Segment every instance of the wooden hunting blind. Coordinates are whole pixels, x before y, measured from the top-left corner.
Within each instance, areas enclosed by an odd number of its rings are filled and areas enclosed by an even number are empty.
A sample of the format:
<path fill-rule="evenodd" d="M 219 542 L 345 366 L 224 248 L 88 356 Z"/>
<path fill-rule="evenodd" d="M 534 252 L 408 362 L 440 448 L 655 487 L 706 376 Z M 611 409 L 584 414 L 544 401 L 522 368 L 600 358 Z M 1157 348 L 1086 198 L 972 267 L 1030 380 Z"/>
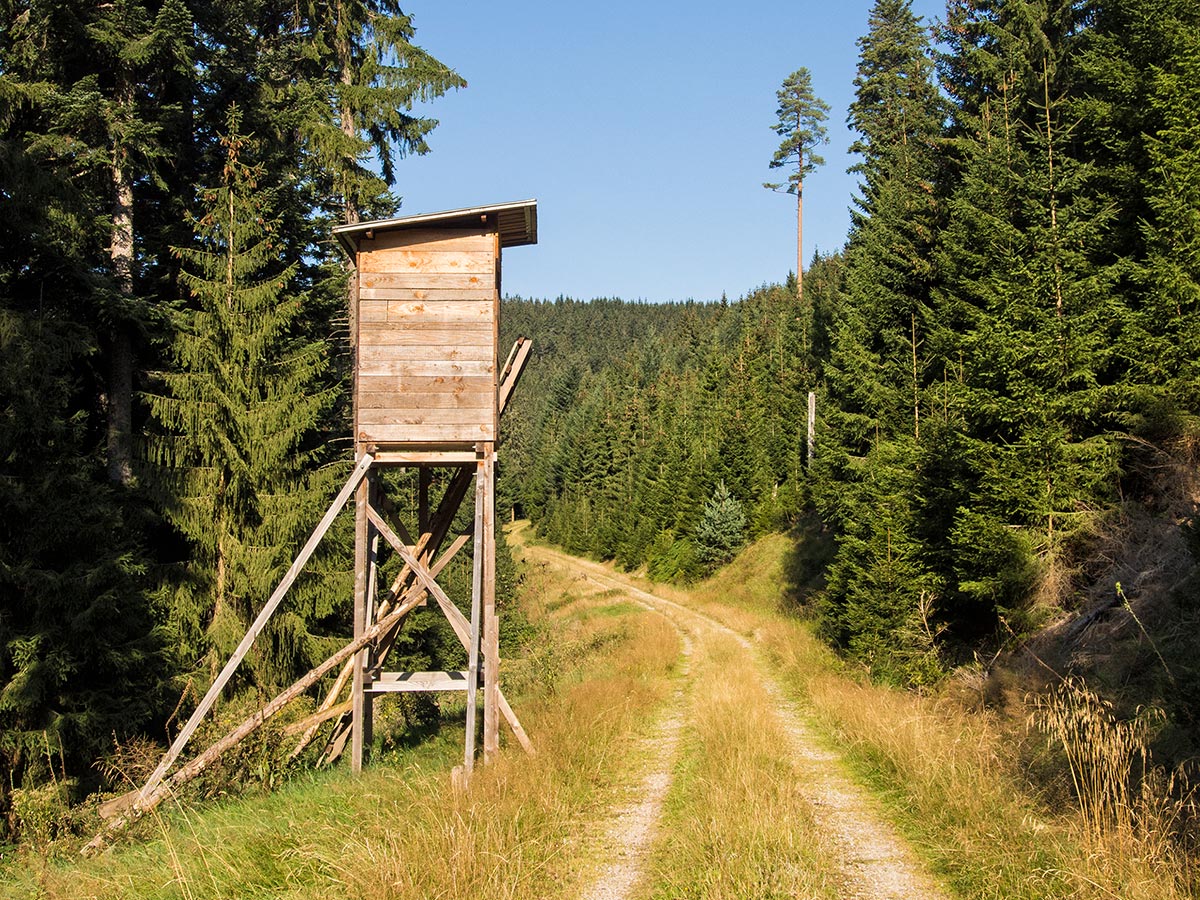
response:
<path fill-rule="evenodd" d="M 344 225 L 333 232 L 352 259 L 350 311 L 355 360 L 353 385 L 355 469 L 144 787 L 107 804 L 107 815 L 120 815 L 107 831 L 152 808 L 325 675 L 340 671 L 314 715 L 288 728 L 301 735 L 292 755 L 297 756 L 330 720 L 335 725 L 324 741 L 323 760 L 337 759 L 349 740 L 352 770 L 360 770 L 370 738 L 373 697 L 384 692 L 464 691 L 467 705 L 464 771 L 469 775 L 475 762 L 477 688 L 483 687 L 483 747 L 485 760 L 499 749 L 498 722 L 503 716 L 526 751 L 533 749 L 499 686 L 499 626 L 495 606 L 495 460 L 500 418 L 529 355 L 531 343 L 520 337 L 500 366 L 499 339 L 501 250 L 537 242 L 536 200 Z M 355 497 L 354 636 L 350 642 L 168 778 L 168 772 L 350 497 Z M 448 672 L 385 672 L 385 662 L 407 614 L 433 597 L 469 656 L 467 670 Z M 452 556 L 473 540 L 472 591 L 469 618 L 447 595 L 436 580 Z M 416 520 L 405 525 L 385 496 L 380 470 L 387 466 L 417 469 Z M 451 535 L 454 518 L 474 483 L 474 526 L 468 534 Z M 391 547 L 402 565 L 388 585 L 380 584 L 382 541 Z M 100 846 L 106 830 L 89 847 Z"/>
<path fill-rule="evenodd" d="M 384 610 L 376 594 L 376 559 L 380 536 L 406 557 L 406 569 L 424 568 L 428 575 L 473 475 L 475 483 L 474 573 L 470 621 L 431 583 L 419 592 L 432 594 L 469 651 L 468 669 L 460 672 L 383 672 L 388 642 L 364 649 L 354 672 L 350 729 L 352 767 L 358 770 L 370 738 L 372 697 L 380 692 L 466 690 L 468 713 L 464 764 L 468 772 L 473 764 L 476 697 L 481 655 L 483 663 L 485 757 L 498 749 L 497 727 L 501 706 L 523 743 L 524 735 L 499 691 L 498 624 L 495 611 L 494 478 L 500 415 L 528 353 L 528 342 L 519 341 L 502 372 L 498 363 L 502 249 L 536 243 L 536 201 L 524 201 L 341 226 L 333 231 L 355 262 L 352 326 L 355 348 L 354 413 L 356 457 L 373 457 L 377 465 L 419 466 L 418 522 L 411 533 L 394 521 L 398 535 L 383 521 L 379 479 L 369 475 L 359 488 L 356 542 L 355 635 L 363 634 Z M 430 466 L 460 466 L 434 511 L 429 503 Z"/>
<path fill-rule="evenodd" d="M 385 449 L 473 450 L 477 442 L 498 440 L 498 345 L 501 249 L 536 243 L 536 202 L 528 201 L 341 226 L 334 232 L 357 265 L 353 325 L 358 350 L 355 383 L 355 435 L 357 444 Z"/>

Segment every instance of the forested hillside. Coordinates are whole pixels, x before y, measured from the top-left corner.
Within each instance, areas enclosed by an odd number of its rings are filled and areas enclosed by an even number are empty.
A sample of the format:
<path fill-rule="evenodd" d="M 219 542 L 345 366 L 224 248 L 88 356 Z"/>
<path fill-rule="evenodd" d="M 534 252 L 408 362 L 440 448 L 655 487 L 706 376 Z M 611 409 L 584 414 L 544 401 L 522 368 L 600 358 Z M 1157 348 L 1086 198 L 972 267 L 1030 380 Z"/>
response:
<path fill-rule="evenodd" d="M 507 326 L 545 341 L 522 407 L 533 426 L 515 437 L 507 484 L 513 501 L 552 541 L 667 578 L 692 578 L 723 559 L 738 540 L 765 530 L 798 526 L 797 581 L 824 637 L 883 679 L 917 685 L 935 681 L 955 666 L 1020 648 L 1046 624 L 1060 623 L 1036 644 L 1044 668 L 1088 666 L 1113 689 L 1136 683 L 1129 705 L 1150 701 L 1173 711 L 1174 723 L 1190 729 L 1195 595 L 1194 524 L 1200 294 L 1197 66 L 1200 61 L 1200 18 L 1189 4 L 1153 2 L 954 2 L 932 33 L 902 0 L 878 0 L 864 36 L 849 123 L 856 134 L 861 189 L 847 246 L 838 255 L 814 260 L 799 302 L 793 285 L 765 287 L 734 303 L 656 309 L 631 305 L 509 302 Z M 805 394 L 818 394 L 817 456 L 805 466 Z M 830 552 L 824 587 L 814 594 L 812 579 Z"/>
<path fill-rule="evenodd" d="M 632 568 L 646 564 L 659 579 L 693 578 L 727 560 L 748 535 L 788 526 L 801 513 L 807 391 L 814 382 L 811 321 L 798 310 L 793 287 L 766 287 L 737 303 L 657 305 L 601 301 L 504 301 L 504 330 L 533 337 L 534 353 L 506 440 L 502 480 L 509 502 L 537 522 L 540 532 L 575 552 L 593 552 Z M 704 530 L 722 516 L 742 523 L 724 543 Z M 713 502 L 723 485 L 731 498 L 721 514 Z"/>

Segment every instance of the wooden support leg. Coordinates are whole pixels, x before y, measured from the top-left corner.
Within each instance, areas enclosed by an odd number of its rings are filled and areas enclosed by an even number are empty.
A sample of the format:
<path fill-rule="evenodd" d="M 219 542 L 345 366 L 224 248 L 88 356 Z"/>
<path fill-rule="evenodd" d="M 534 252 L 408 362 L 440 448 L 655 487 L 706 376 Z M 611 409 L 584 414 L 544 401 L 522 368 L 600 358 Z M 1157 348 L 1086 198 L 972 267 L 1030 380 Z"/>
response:
<path fill-rule="evenodd" d="M 464 770 L 468 777 L 473 772 L 476 742 L 477 692 L 479 673 L 480 631 L 485 574 L 485 520 L 484 511 L 488 494 L 487 473 L 490 469 L 490 456 L 481 453 L 476 465 L 475 518 L 471 616 L 468 640 L 468 673 Z"/>
<path fill-rule="evenodd" d="M 432 595 L 447 618 L 462 646 L 469 651 L 471 644 L 471 622 L 453 603 L 437 583 L 430 571 L 414 557 L 408 547 L 383 519 L 372 510 L 367 510 L 372 522 L 386 541 L 393 546 L 400 555 L 412 568 L 421 586 Z M 500 712 L 510 724 L 517 739 L 530 755 L 535 754 L 532 745 L 504 696 L 503 692 L 498 686 L 497 691 Z"/>
<path fill-rule="evenodd" d="M 430 513 L 429 492 L 431 480 L 431 470 L 427 467 L 418 467 L 418 532 L 423 535 L 429 533 L 431 517 Z"/>
<path fill-rule="evenodd" d="M 355 522 L 353 634 L 357 640 L 367 629 L 367 611 L 370 525 L 368 514 L 371 491 L 369 480 L 365 480 L 359 485 L 356 497 Z M 366 713 L 367 698 L 364 688 L 364 676 L 369 653 L 365 648 L 356 653 L 352 679 L 351 769 L 355 773 L 361 772 L 365 747 Z"/>
<path fill-rule="evenodd" d="M 496 570 L 494 521 L 495 507 L 495 488 L 494 445 L 488 442 L 484 447 L 485 459 L 483 473 L 485 493 L 482 516 L 483 526 L 483 538 L 481 548 L 484 561 L 483 596 L 483 625 L 484 689 L 483 744 L 485 761 L 489 761 L 499 750 L 499 625 L 496 610 L 495 574 Z"/>

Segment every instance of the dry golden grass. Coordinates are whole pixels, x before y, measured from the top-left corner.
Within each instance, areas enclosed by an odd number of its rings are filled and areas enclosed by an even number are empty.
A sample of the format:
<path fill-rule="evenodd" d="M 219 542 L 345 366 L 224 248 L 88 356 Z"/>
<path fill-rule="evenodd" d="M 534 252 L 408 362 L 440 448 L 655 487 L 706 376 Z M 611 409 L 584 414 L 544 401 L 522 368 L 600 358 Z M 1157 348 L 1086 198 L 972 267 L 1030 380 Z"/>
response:
<path fill-rule="evenodd" d="M 712 632 L 697 637 L 693 658 L 688 732 L 655 847 L 639 896 L 661 898 L 678 897 L 737 900 L 753 898 L 830 898 L 838 896 L 834 863 L 838 856 L 814 821 L 811 810 L 797 786 L 789 742 L 750 654 L 732 636 Z"/>
<path fill-rule="evenodd" d="M 595 867 L 593 837 L 640 766 L 640 744 L 674 686 L 680 639 L 668 622 L 582 580 L 566 580 L 546 567 L 528 572 L 527 616 L 542 626 L 544 639 L 504 670 L 508 691 L 541 752 L 533 760 L 507 749 L 496 764 L 479 770 L 468 794 L 454 794 L 446 774 L 461 752 L 461 730 L 447 726 L 440 738 L 351 780 L 338 772 L 298 781 L 273 796 L 173 812 L 157 824 L 157 838 L 125 846 L 89 863 L 31 860 L 0 872 L 0 896 L 62 898 L 113 897 L 437 897 L 554 898 L 576 896 Z M 1038 721 L 1052 743 L 1064 750 L 1084 808 L 1050 808 L 1032 789 L 1013 749 L 1012 725 L 943 696 L 921 696 L 872 685 L 845 667 L 779 604 L 786 539 L 778 536 L 760 541 L 717 577 L 691 591 L 652 588 L 753 638 L 765 649 L 780 680 L 822 732 L 884 799 L 895 822 L 960 897 L 1002 900 L 1178 900 L 1195 895 L 1196 874 L 1170 837 L 1191 797 L 1163 775 L 1138 793 L 1125 790 L 1121 774 L 1139 759 L 1140 738 L 1079 691 L 1044 704 Z M 693 658 L 688 731 L 641 896 L 657 898 L 825 897 L 837 895 L 826 875 L 831 857 L 798 792 L 787 745 L 749 656 L 732 638 L 710 632 L 699 635 Z"/>
<path fill-rule="evenodd" d="M 1054 712 L 1076 758 L 1076 779 L 1092 797 L 1081 807 L 1049 809 L 1029 781 L 1014 750 L 1013 722 L 1001 722 L 988 712 L 968 708 L 948 696 L 917 695 L 868 683 L 857 671 L 848 671 L 802 622 L 782 611 L 779 591 L 785 540 L 773 535 L 747 550 L 732 566 L 692 592 L 675 592 L 672 598 L 697 608 L 744 634 L 753 635 L 778 666 L 777 673 L 834 746 L 845 753 L 858 774 L 884 797 L 898 826 L 960 896 L 1004 900 L 1056 898 L 1143 900 L 1177 900 L 1196 896 L 1197 877 L 1191 862 L 1168 837 L 1185 813 L 1178 782 L 1166 775 L 1149 779 L 1146 791 L 1122 793 L 1120 774 L 1139 762 L 1137 735 L 1119 727 L 1077 696 L 1062 702 Z M 1096 825 L 1095 808 L 1120 806 L 1126 825 Z"/>

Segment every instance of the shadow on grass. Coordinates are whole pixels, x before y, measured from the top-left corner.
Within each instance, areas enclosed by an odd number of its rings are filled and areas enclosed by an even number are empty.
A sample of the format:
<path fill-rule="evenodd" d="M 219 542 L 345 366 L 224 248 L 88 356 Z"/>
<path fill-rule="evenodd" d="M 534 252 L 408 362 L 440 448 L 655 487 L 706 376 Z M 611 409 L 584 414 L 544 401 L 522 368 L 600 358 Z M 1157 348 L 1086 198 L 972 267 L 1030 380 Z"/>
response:
<path fill-rule="evenodd" d="M 791 543 L 783 562 L 785 586 L 783 604 L 789 610 L 805 610 L 826 585 L 826 572 L 836 553 L 836 544 L 832 532 L 826 528 L 814 511 L 808 510 L 789 532 Z"/>

